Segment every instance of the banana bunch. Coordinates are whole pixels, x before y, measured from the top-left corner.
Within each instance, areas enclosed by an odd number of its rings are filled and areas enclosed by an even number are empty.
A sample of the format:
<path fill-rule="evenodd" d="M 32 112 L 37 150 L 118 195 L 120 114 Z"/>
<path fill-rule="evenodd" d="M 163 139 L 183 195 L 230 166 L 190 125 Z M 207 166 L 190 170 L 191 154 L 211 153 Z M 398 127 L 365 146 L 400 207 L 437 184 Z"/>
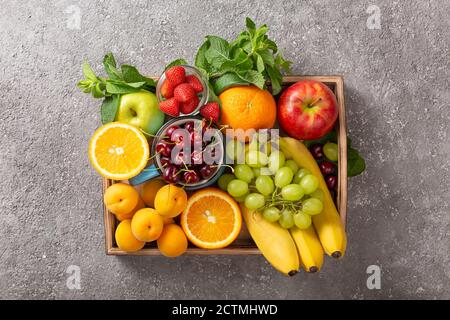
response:
<path fill-rule="evenodd" d="M 241 207 L 244 219 L 250 234 L 259 249 L 272 266 L 283 274 L 291 276 L 296 274 L 301 267 L 307 272 L 313 273 L 320 271 L 323 263 L 324 252 L 337 259 L 344 256 L 347 242 L 344 227 L 316 161 L 305 146 L 299 141 L 288 137 L 280 139 L 280 146 L 287 158 L 292 159 L 301 167 L 306 168 L 319 179 L 319 188 L 324 192 L 324 209 L 321 213 L 312 217 L 313 225 L 304 230 L 295 227 L 288 230 L 282 228 L 279 224 L 266 221 L 259 212 L 248 210 L 243 204 Z"/>

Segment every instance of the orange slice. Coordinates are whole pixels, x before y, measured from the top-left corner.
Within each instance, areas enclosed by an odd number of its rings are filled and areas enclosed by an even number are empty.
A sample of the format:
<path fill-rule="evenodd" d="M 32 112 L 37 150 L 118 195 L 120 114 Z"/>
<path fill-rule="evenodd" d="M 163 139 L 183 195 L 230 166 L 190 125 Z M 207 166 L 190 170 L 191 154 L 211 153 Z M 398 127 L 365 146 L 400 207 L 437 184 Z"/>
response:
<path fill-rule="evenodd" d="M 240 208 L 234 199 L 222 190 L 215 188 L 206 188 L 194 193 L 189 199 L 186 208 L 181 216 L 181 225 L 189 240 L 198 247 L 206 249 L 216 249 L 226 247 L 235 240 L 240 231 L 242 223 L 242 218 Z"/>
<path fill-rule="evenodd" d="M 123 123 L 113 122 L 102 126 L 95 132 L 90 141 L 89 148 L 89 158 L 92 165 L 100 175 L 106 178 L 117 180 L 127 180 L 139 174 L 146 167 L 149 157 L 149 146 L 146 138 L 136 127 Z"/>

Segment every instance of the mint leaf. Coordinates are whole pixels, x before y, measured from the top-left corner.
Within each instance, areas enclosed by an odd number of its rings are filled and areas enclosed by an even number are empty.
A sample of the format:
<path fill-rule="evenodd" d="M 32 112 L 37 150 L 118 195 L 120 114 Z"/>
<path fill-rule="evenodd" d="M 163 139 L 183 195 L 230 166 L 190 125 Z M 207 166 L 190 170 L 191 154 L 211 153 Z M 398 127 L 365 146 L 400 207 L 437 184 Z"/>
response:
<path fill-rule="evenodd" d="M 89 80 L 93 82 L 97 82 L 98 81 L 97 77 L 87 61 L 88 60 L 84 60 L 82 68 L 83 74 L 87 80 Z"/>
<path fill-rule="evenodd" d="M 256 26 L 252 19 L 251 20 L 248 16 L 246 19 L 246 26 L 249 33 L 251 37 L 253 37 L 255 33 L 256 29 Z"/>
<path fill-rule="evenodd" d="M 145 77 L 141 75 L 137 69 L 133 66 L 124 64 L 126 65 L 121 65 L 121 70 L 122 76 L 124 81 L 128 83 L 136 82 L 140 82 L 144 81 L 145 83 Z"/>
<path fill-rule="evenodd" d="M 208 36 L 206 37 L 209 42 L 209 47 L 205 53 L 205 57 L 209 64 L 215 68 L 219 70 L 223 63 L 230 60 L 230 47 L 229 43 L 225 40 L 219 37 L 215 36 Z"/>
<path fill-rule="evenodd" d="M 275 54 L 276 54 L 278 50 L 278 48 L 275 42 L 267 38 L 268 39 L 265 39 L 264 43 L 266 48 L 272 50 L 274 55 Z"/>
<path fill-rule="evenodd" d="M 114 67 L 114 68 L 117 67 L 116 61 L 112 53 L 110 52 L 108 53 L 104 56 L 103 64 L 104 63 L 106 63 Z"/>
<path fill-rule="evenodd" d="M 215 80 L 213 86 L 215 95 L 220 95 L 222 92 L 231 87 L 236 86 L 245 85 L 249 85 L 249 82 L 242 80 L 237 74 L 233 73 L 226 73 Z"/>
<path fill-rule="evenodd" d="M 119 105 L 120 100 L 120 96 L 116 95 L 113 95 L 113 96 L 105 98 L 101 106 L 101 120 L 102 124 L 105 124 L 114 121 Z"/>
<path fill-rule="evenodd" d="M 105 95 L 103 91 L 104 89 L 101 84 L 102 83 L 98 83 L 93 87 L 91 92 L 93 97 L 96 98 L 101 98 L 105 97 Z"/>
<path fill-rule="evenodd" d="M 166 70 L 174 66 L 181 65 L 188 65 L 188 63 L 185 59 L 179 58 L 181 59 L 177 59 L 166 65 L 165 69 L 163 70 Z"/>
<path fill-rule="evenodd" d="M 254 70 L 249 70 L 241 72 L 237 73 L 237 74 L 240 79 L 252 84 L 262 89 L 264 88 L 265 80 L 262 74 Z"/>
<path fill-rule="evenodd" d="M 106 72 L 110 78 L 110 79 L 114 80 L 118 80 L 122 79 L 122 75 L 118 69 L 116 67 L 116 62 L 114 57 L 112 53 L 107 53 L 109 54 L 106 54 L 103 60 L 103 64 Z"/>
<path fill-rule="evenodd" d="M 290 68 L 290 64 L 291 66 L 292 62 L 284 59 L 281 53 L 277 55 L 275 59 L 275 63 L 277 67 L 283 69 L 285 72 L 290 73 L 291 73 Z"/>
<path fill-rule="evenodd" d="M 269 65 L 266 65 L 266 70 L 271 82 L 272 92 L 273 95 L 276 95 L 281 92 L 282 86 L 282 76 L 278 69 L 275 68 Z"/>
<path fill-rule="evenodd" d="M 365 161 L 360 155 L 358 151 L 350 147 L 348 148 L 347 157 L 347 175 L 350 177 L 356 176 L 364 172 L 365 168 L 366 168 Z"/>
<path fill-rule="evenodd" d="M 211 83 L 212 82 L 208 82 L 209 94 L 208 102 L 217 102 L 221 107 L 221 102 L 217 95 L 214 93 L 214 89 Z"/>
<path fill-rule="evenodd" d="M 269 51 L 270 50 L 266 48 L 264 49 L 260 49 L 257 51 L 259 55 L 262 59 L 264 63 L 265 64 L 270 66 L 273 67 L 275 63 L 275 60 L 273 54 Z"/>
<path fill-rule="evenodd" d="M 138 92 L 146 83 L 144 82 L 130 83 L 126 83 L 122 81 L 112 80 L 107 80 L 106 83 L 106 89 L 108 93 L 113 94 L 125 94 L 134 92 Z"/>
<path fill-rule="evenodd" d="M 256 60 L 257 71 L 261 73 L 265 70 L 265 65 L 263 60 L 261 56 L 257 53 L 255 53 L 257 59 Z"/>
<path fill-rule="evenodd" d="M 195 59 L 195 66 L 204 70 L 207 72 L 211 72 L 211 67 L 206 58 L 206 51 L 208 50 L 209 46 L 209 42 L 207 39 L 201 46 L 198 50 Z"/>

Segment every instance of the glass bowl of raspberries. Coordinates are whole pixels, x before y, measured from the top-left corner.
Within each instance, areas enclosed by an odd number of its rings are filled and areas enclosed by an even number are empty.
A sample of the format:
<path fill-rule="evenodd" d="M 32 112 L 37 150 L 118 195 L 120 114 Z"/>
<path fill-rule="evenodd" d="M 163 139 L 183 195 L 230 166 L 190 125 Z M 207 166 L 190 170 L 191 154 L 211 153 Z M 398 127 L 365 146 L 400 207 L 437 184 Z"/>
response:
<path fill-rule="evenodd" d="M 208 85 L 201 73 L 197 68 L 187 65 L 177 65 L 169 68 L 162 74 L 158 81 L 156 89 L 156 93 L 161 111 L 170 116 L 174 117 L 190 115 L 195 115 L 199 113 L 200 107 L 208 102 L 209 94 Z"/>

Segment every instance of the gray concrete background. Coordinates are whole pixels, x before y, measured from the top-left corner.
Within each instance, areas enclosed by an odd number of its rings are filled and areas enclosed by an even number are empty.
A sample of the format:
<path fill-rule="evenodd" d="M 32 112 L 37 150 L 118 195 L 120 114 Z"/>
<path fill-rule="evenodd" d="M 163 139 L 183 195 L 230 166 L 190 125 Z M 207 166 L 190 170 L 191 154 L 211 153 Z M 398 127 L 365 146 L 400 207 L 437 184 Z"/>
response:
<path fill-rule="evenodd" d="M 449 87 L 450 1 L 241 1 L 20 1 L 5 1 L 0 6 L 0 177 L 0 298 L 88 298 L 202 299 L 207 298 L 315 299 L 450 298 L 450 200 Z M 344 75 L 349 134 L 367 160 L 368 172 L 349 181 L 348 255 L 341 261 L 327 260 L 322 273 L 314 275 L 301 274 L 288 279 L 274 271 L 262 257 L 183 257 L 173 260 L 160 257 L 140 257 L 122 258 L 105 256 L 101 200 L 101 180 L 89 165 L 86 151 L 89 137 L 99 124 L 99 103 L 75 89 L 75 84 L 81 77 L 81 62 L 86 57 L 100 72 L 102 55 L 111 49 L 119 61 L 133 64 L 148 75 L 159 74 L 166 62 L 179 57 L 192 58 L 204 35 L 215 34 L 231 39 L 243 28 L 246 15 L 270 26 L 270 34 L 293 62 L 294 74 L 340 74 Z M 382 290 L 368 290 L 366 268 L 374 263 L 382 268 Z M 68 290 L 66 269 L 70 264 L 81 267 L 81 290 Z M 366 25 L 369 4 L 376 4 L 381 9 L 381 30 L 369 30 Z M 81 30 L 68 28 L 71 4 L 81 9 Z"/>

